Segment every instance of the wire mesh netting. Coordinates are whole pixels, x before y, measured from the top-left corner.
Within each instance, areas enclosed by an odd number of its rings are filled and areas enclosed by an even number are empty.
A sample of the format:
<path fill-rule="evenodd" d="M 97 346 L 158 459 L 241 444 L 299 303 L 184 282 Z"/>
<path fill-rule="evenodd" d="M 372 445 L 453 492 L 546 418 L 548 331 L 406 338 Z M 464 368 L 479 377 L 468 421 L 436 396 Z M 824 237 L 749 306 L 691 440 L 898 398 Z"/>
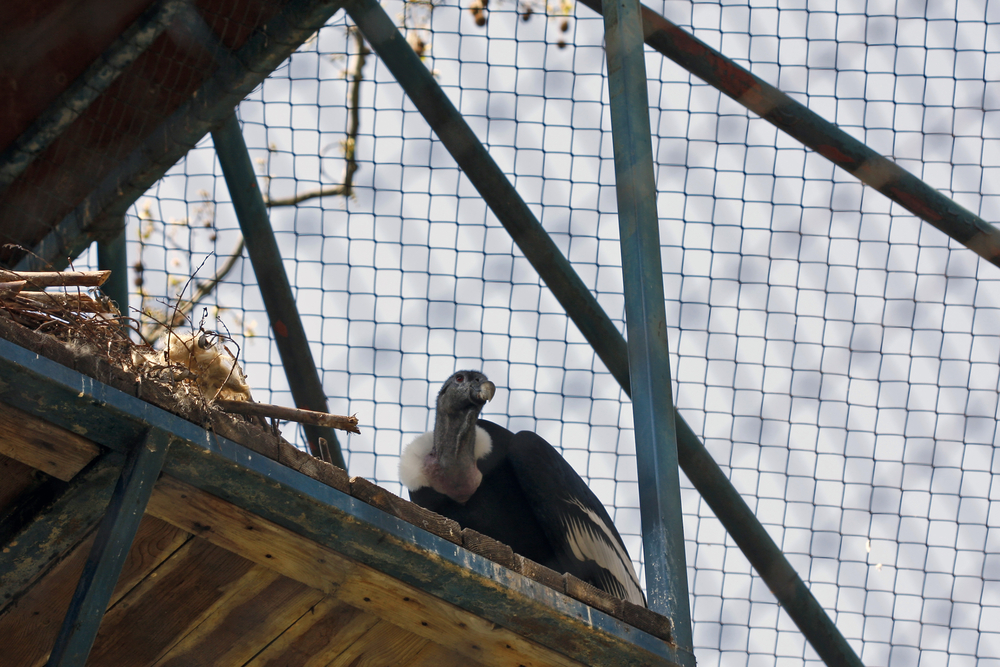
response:
<path fill-rule="evenodd" d="M 1000 349 L 1000 271 L 664 58 L 646 51 L 669 334 L 678 407 L 867 665 L 1000 665 L 1000 457 L 995 453 Z M 443 379 L 459 368 L 481 368 L 501 389 L 483 416 L 513 429 L 532 428 L 559 447 L 606 505 L 643 572 L 631 412 L 628 400 L 384 67 L 362 48 L 340 13 L 243 103 L 238 110 L 332 412 L 358 415 L 363 434 L 342 439 L 349 470 L 401 493 L 397 470 L 400 448 L 433 423 L 432 401 Z M 804 2 L 771 7 L 671 1 L 653 8 L 987 220 L 1000 219 L 996 157 L 1000 136 L 1000 3 Z M 473 6 L 392 5 L 414 47 L 621 331 L 625 326 L 602 19 L 586 8 L 473 1 Z M 243 259 L 240 231 L 210 142 L 207 138 L 131 209 L 128 231 L 133 299 L 150 334 L 182 295 L 205 292 L 190 317 L 231 330 L 257 400 L 292 403 L 269 329 L 251 265 Z M 819 661 L 696 492 L 682 481 L 696 657 L 701 665 L 813 665 Z"/>

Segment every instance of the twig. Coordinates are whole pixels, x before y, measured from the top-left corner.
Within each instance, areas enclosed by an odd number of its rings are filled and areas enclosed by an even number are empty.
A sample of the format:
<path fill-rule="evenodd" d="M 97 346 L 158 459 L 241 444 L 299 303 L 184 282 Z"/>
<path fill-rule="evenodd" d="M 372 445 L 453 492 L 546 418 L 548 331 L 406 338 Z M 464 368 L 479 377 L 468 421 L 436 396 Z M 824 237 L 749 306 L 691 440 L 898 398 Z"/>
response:
<path fill-rule="evenodd" d="M 24 288 L 27 283 L 23 280 L 13 282 L 0 282 L 0 298 L 9 298 L 14 296 L 20 292 Z"/>
<path fill-rule="evenodd" d="M 111 274 L 111 270 L 95 271 L 34 272 L 15 272 L 0 268 L 0 283 L 6 283 L 20 281 L 26 281 L 29 288 L 41 288 L 53 286 L 97 287 L 103 285 Z"/>
<path fill-rule="evenodd" d="M 60 315 L 65 316 L 71 313 L 85 312 L 96 313 L 107 313 L 106 307 L 99 301 L 85 294 L 77 294 L 21 291 L 15 298 L 16 303 L 42 311 L 57 311 Z"/>
<path fill-rule="evenodd" d="M 274 199 L 268 197 L 264 199 L 267 207 L 293 206 L 311 199 L 329 196 L 352 196 L 353 177 L 358 168 L 355 157 L 356 143 L 359 129 L 360 85 L 364 78 L 363 70 L 369 50 L 358 30 L 352 28 L 351 33 L 355 41 L 357 52 L 350 73 L 351 81 L 348 94 L 349 111 L 346 138 L 343 143 L 345 162 L 342 178 L 342 184 L 326 186 L 289 197 Z"/>
<path fill-rule="evenodd" d="M 279 419 L 301 423 L 333 428 L 359 434 L 357 416 L 341 416 L 320 412 L 261 403 L 220 399 L 215 401 L 214 405 L 227 412 L 245 415 Z"/>
<path fill-rule="evenodd" d="M 223 280 L 234 267 L 236 263 L 242 256 L 244 248 L 244 240 L 242 236 L 222 266 L 212 278 L 198 283 L 194 292 L 189 300 L 178 302 L 172 309 L 172 314 L 169 324 L 165 322 L 156 322 L 146 330 L 144 338 L 151 343 L 159 339 L 167 328 L 180 325 L 200 302 L 214 291 L 219 282 Z"/>

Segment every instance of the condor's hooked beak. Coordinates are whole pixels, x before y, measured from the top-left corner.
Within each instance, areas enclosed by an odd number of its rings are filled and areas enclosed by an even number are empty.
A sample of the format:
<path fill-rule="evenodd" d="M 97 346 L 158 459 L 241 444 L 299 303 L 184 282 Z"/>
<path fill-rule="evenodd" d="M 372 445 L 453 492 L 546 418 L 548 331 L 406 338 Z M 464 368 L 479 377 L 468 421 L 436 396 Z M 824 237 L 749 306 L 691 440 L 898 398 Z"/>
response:
<path fill-rule="evenodd" d="M 472 398 L 477 404 L 482 405 L 491 400 L 494 396 L 496 392 L 496 388 L 495 384 L 488 380 L 480 384 L 478 391 L 473 394 Z"/>

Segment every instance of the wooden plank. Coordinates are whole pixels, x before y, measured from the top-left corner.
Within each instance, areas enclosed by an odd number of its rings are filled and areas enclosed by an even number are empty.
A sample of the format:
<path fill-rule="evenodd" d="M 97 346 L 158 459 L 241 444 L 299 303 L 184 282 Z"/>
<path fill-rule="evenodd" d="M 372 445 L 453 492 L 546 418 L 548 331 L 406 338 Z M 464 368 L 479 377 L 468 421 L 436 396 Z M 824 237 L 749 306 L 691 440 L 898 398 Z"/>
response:
<path fill-rule="evenodd" d="M 434 642 L 428 642 L 424 648 L 407 663 L 400 663 L 398 667 L 476 667 L 482 663 L 470 661 L 467 657 L 448 649 Z"/>
<path fill-rule="evenodd" d="M 283 576 L 272 570 L 258 566 L 252 571 L 258 574 L 256 580 L 243 584 L 247 577 L 240 580 L 241 589 L 155 663 L 156 667 L 215 667 L 221 665 L 243 665 L 252 658 L 325 597 L 322 593 L 301 583 Z"/>
<path fill-rule="evenodd" d="M 27 464 L 63 481 L 69 481 L 84 467 L 100 453 L 100 448 L 90 440 L 0 401 L 0 453 Z"/>
<path fill-rule="evenodd" d="M 422 638 L 386 621 L 379 621 L 332 661 L 329 663 L 329 667 L 384 667 L 388 665 L 405 665 L 429 643 L 427 639 Z"/>
<path fill-rule="evenodd" d="M 152 663 L 210 615 L 240 588 L 239 582 L 255 567 L 251 561 L 193 537 L 107 611 L 87 665 L 115 667 L 123 665 L 147 665 Z"/>
<path fill-rule="evenodd" d="M 380 620 L 376 617 L 327 595 L 249 662 L 247 667 L 325 667 L 335 658 Z"/>
<path fill-rule="evenodd" d="M 0 615 L 0 637 L 5 637 L 5 648 L 0 653 L 0 667 L 39 667 L 45 663 L 59 630 L 93 541 L 92 534 L 41 579 L 25 594 Z M 111 600 L 112 606 L 144 577 L 184 544 L 190 534 L 148 515 L 141 524 Z"/>
<path fill-rule="evenodd" d="M 350 559 L 170 476 L 165 474 L 156 486 L 147 511 L 160 518 L 258 563 L 263 563 L 289 577 L 333 595 L 339 599 L 422 637 L 439 643 L 471 660 L 501 667 L 579 666 L 577 662 L 515 633 L 356 561 Z"/>

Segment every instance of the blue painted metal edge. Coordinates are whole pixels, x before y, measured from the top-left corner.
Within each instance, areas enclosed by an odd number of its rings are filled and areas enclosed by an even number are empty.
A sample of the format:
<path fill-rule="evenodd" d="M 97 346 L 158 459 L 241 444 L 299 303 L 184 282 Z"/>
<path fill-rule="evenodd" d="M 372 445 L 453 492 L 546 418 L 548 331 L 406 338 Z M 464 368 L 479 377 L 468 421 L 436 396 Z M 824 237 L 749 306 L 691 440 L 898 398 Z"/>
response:
<path fill-rule="evenodd" d="M 297 407 L 314 411 L 329 412 L 328 403 L 285 269 L 238 119 L 231 114 L 228 119 L 211 134 L 243 235 L 278 350 L 293 398 Z M 346 465 L 335 430 L 329 427 L 303 425 L 311 454 L 320 457 L 320 438 L 325 439 L 329 446 L 333 464 L 346 470 Z"/>
<path fill-rule="evenodd" d="M 0 194 L 11 183 L 68 127 L 146 50 L 167 27 L 179 10 L 191 0 L 163 0 L 152 5 L 115 40 L 113 44 L 70 85 L 41 116 L 0 155 Z"/>
<path fill-rule="evenodd" d="M 631 394 L 626 341 L 464 120 L 376 1 L 354 0 L 344 6 L 444 145 L 597 354 L 624 391 Z M 851 647 L 689 425 L 678 412 L 675 417 L 678 436 L 678 458 L 682 469 L 818 654 L 831 664 L 862 665 Z"/>
<path fill-rule="evenodd" d="M 125 215 L 129 207 L 178 160 L 197 144 L 202 137 L 231 114 L 234 108 L 302 43 L 323 26 L 342 5 L 342 0 L 290 0 L 278 14 L 257 30 L 237 52 L 230 64 L 219 68 L 192 97 L 166 120 L 111 173 L 71 212 L 61 221 L 14 268 L 18 270 L 36 270 L 49 267 L 64 268 L 68 257 L 75 257 L 92 243 L 95 237 L 93 233 L 107 217 Z"/>
<path fill-rule="evenodd" d="M 604 15 L 620 236 L 637 461 L 637 468 L 648 599 L 651 608 L 673 619 L 676 643 L 690 650 L 693 646 L 674 410 L 661 410 L 662 405 L 673 405 L 658 221 L 641 16 L 638 0 L 606 0 Z"/>
<path fill-rule="evenodd" d="M 27 379 L 36 397 L 17 406 L 49 421 L 118 424 L 107 439 L 101 430 L 88 430 L 87 437 L 104 446 L 124 451 L 145 428 L 173 439 L 164 467 L 166 472 L 319 543 L 365 563 L 466 610 L 521 633 L 539 643 L 560 651 L 559 641 L 565 641 L 566 628 L 546 624 L 534 613 L 541 606 L 584 623 L 592 631 L 573 638 L 577 652 L 607 659 L 608 652 L 635 646 L 632 657 L 643 656 L 645 661 L 694 667 L 693 657 L 636 628 L 503 567 L 201 427 L 0 338 L 0 399 L 8 401 L 13 384 Z M 523 593 L 528 600 L 519 602 L 512 596 L 498 596 L 490 581 Z M 458 567 L 474 576 L 456 577 Z M 413 551 L 413 544 L 426 551 Z"/>
<path fill-rule="evenodd" d="M 48 661 L 49 667 L 69 667 L 85 664 L 125 562 L 166 456 L 169 440 L 162 431 L 150 431 L 140 440 L 133 444 L 99 527 L 92 547 Z"/>

